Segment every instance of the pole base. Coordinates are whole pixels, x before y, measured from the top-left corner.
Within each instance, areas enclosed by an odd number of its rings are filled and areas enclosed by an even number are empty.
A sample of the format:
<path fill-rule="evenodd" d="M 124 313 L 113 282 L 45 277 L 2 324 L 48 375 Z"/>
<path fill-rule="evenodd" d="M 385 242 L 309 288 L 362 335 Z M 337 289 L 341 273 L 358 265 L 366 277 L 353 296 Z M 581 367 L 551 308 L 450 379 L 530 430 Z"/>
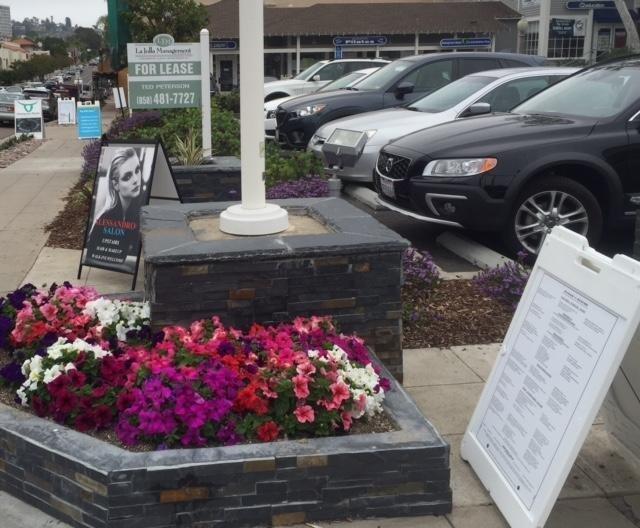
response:
<path fill-rule="evenodd" d="M 253 236 L 273 234 L 284 231 L 289 227 L 288 214 L 286 210 L 275 204 L 266 204 L 265 207 L 258 209 L 244 209 L 240 203 L 227 208 L 220 216 L 220 221 L 219 225 L 220 231 L 230 234 L 237 235 Z"/>

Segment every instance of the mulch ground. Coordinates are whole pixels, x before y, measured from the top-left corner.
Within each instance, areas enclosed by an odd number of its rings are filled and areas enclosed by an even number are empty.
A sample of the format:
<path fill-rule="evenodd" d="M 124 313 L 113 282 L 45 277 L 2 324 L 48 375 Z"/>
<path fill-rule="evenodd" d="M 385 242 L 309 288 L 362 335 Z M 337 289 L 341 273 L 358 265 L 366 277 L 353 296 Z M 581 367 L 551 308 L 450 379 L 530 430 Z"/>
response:
<path fill-rule="evenodd" d="M 45 229 L 49 234 L 49 238 L 46 245 L 52 247 L 81 250 L 83 246 L 83 239 L 89 212 L 90 202 L 90 193 L 85 186 L 85 182 L 79 181 L 70 191 L 65 199 L 65 206 L 56 217 Z"/>
<path fill-rule="evenodd" d="M 42 140 L 31 139 L 27 141 L 22 142 L 0 151 L 0 169 L 5 168 L 32 152 L 42 144 Z"/>
<path fill-rule="evenodd" d="M 474 287 L 470 280 L 451 280 L 441 282 L 432 289 L 418 287 L 408 284 L 404 286 L 402 294 L 404 310 L 403 329 L 403 348 L 448 347 L 460 345 L 493 343 L 502 341 L 513 316 L 512 310 L 492 299 L 486 297 Z"/>

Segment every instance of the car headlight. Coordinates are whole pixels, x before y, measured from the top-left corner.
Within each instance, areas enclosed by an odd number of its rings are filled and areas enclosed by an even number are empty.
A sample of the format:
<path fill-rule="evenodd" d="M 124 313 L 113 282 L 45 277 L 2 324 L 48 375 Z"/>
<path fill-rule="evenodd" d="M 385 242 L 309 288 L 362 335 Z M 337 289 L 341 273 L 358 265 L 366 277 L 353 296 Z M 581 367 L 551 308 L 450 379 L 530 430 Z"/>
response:
<path fill-rule="evenodd" d="M 269 110 L 268 112 L 267 110 L 266 117 L 268 119 L 275 119 L 276 117 L 276 110 Z"/>
<path fill-rule="evenodd" d="M 464 158 L 462 159 L 450 159 L 436 160 L 429 162 L 423 171 L 423 176 L 436 176 L 445 177 L 468 176 L 481 174 L 489 171 L 496 167 L 497 163 L 497 159 L 493 158 Z"/>
<path fill-rule="evenodd" d="M 326 106 L 326 104 L 318 104 L 314 105 L 309 105 L 304 107 L 300 107 L 293 110 L 293 114 L 299 117 L 304 117 L 316 114 L 322 111 Z"/>
<path fill-rule="evenodd" d="M 373 129 L 369 130 L 366 130 L 365 133 L 367 135 L 367 139 L 371 139 L 377 132 L 377 129 Z"/>

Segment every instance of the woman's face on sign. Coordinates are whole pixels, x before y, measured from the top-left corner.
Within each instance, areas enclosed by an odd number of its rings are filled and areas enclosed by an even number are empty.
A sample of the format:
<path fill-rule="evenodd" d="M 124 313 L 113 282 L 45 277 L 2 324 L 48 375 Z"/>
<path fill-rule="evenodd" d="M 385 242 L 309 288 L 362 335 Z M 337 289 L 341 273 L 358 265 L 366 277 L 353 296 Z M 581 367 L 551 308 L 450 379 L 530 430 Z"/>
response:
<path fill-rule="evenodd" d="M 140 194 L 141 189 L 142 171 L 139 160 L 137 156 L 133 156 L 122 163 L 119 168 L 117 180 L 115 182 L 115 188 L 122 198 L 130 199 L 137 198 Z"/>

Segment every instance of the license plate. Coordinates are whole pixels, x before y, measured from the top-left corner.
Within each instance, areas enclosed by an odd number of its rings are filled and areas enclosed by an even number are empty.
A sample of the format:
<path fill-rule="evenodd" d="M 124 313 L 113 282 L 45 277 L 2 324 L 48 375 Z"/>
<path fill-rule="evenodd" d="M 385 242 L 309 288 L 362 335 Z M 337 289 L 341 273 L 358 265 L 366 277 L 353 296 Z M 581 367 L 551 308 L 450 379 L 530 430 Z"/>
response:
<path fill-rule="evenodd" d="M 395 193 L 394 182 L 383 177 L 381 177 L 380 182 L 382 193 L 387 196 L 395 199 Z"/>

